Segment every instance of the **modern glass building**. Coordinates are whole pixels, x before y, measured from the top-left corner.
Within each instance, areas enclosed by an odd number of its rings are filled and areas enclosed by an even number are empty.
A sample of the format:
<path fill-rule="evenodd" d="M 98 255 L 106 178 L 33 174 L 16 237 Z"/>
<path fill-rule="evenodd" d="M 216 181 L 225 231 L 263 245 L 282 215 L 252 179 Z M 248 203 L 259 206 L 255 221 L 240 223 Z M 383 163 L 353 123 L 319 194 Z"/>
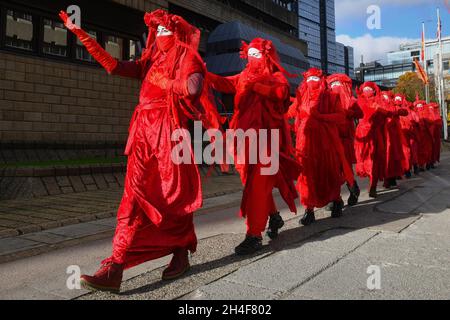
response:
<path fill-rule="evenodd" d="M 354 78 L 353 48 L 346 47 L 342 44 L 336 42 L 335 23 L 335 4 L 334 0 L 298 0 L 299 27 L 299 38 L 308 43 L 308 57 L 311 67 L 315 67 L 320 68 L 329 74 L 336 73 L 345 73 Z"/>

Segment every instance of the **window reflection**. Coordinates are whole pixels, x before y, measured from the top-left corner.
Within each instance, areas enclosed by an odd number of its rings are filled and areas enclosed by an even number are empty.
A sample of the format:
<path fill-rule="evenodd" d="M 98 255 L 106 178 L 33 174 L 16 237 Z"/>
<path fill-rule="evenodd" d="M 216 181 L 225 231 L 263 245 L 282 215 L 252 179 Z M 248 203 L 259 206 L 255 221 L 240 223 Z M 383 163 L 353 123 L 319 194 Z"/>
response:
<path fill-rule="evenodd" d="M 58 56 L 67 56 L 67 31 L 63 24 L 59 22 L 48 19 L 44 19 L 44 35 L 43 48 L 42 46 L 43 53 Z"/>
<path fill-rule="evenodd" d="M 33 49 L 33 20 L 31 15 L 26 13 L 11 10 L 7 10 L 6 21 L 6 41 L 5 45 L 9 47 L 17 48 L 32 51 Z"/>
<path fill-rule="evenodd" d="M 105 48 L 107 52 L 111 54 L 111 56 L 120 60 L 123 56 L 123 39 L 118 37 L 112 36 L 107 36 L 105 39 Z"/>

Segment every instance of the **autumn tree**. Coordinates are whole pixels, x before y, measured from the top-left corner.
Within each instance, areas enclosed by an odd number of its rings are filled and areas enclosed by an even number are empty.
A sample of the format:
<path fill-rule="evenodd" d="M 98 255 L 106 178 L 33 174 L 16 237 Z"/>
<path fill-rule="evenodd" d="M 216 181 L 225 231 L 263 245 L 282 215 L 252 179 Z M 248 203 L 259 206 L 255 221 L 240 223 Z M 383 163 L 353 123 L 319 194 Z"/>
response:
<path fill-rule="evenodd" d="M 421 100 L 425 100 L 425 85 L 415 72 L 408 72 L 401 76 L 400 75 L 397 85 L 393 90 L 394 93 L 399 93 L 405 95 L 409 101 L 415 101 L 416 97 L 418 93 Z M 435 88 L 434 83 L 434 79 L 430 78 L 430 101 L 436 101 Z"/>

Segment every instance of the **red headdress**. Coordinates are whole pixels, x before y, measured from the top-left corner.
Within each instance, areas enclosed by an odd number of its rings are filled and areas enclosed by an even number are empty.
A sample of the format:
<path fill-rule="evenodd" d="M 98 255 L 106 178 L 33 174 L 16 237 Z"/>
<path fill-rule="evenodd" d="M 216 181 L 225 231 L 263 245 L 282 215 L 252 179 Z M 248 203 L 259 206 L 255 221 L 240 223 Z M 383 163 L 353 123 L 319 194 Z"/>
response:
<path fill-rule="evenodd" d="M 335 82 L 340 82 L 345 89 L 348 94 L 352 95 L 352 81 L 350 77 L 345 74 L 335 74 L 328 76 L 326 80 L 329 88 L 331 88 L 331 85 Z"/>
<path fill-rule="evenodd" d="M 200 56 L 198 54 L 198 50 L 200 39 L 200 32 L 198 29 L 191 25 L 181 17 L 176 15 L 170 14 L 167 11 L 160 9 L 145 14 L 144 20 L 149 29 L 149 33 L 147 39 L 146 48 L 143 53 L 141 60 L 152 59 L 159 52 L 156 48 L 155 42 L 158 26 L 163 26 L 174 34 L 175 40 L 174 46 L 177 48 L 176 52 L 171 55 L 170 59 L 174 61 L 168 61 L 168 65 L 173 66 L 172 75 L 173 75 L 178 66 L 178 63 L 182 55 L 188 50 L 195 55 L 202 61 Z"/>
<path fill-rule="evenodd" d="M 368 87 L 373 89 L 375 92 L 377 97 L 378 96 L 379 96 L 381 91 L 377 84 L 376 84 L 372 82 L 365 82 L 358 88 L 357 89 L 357 95 L 360 96 L 361 96 L 364 90 L 364 88 Z"/>
<path fill-rule="evenodd" d="M 297 77 L 297 75 L 291 74 L 284 69 L 281 65 L 279 57 L 276 49 L 272 42 L 272 41 L 261 38 L 255 38 L 248 44 L 242 40 L 242 45 L 240 53 L 240 57 L 243 59 L 248 59 L 248 49 L 253 48 L 258 49 L 261 53 L 265 61 L 266 65 L 272 73 L 277 71 L 281 72 L 287 76 L 291 78 Z"/>

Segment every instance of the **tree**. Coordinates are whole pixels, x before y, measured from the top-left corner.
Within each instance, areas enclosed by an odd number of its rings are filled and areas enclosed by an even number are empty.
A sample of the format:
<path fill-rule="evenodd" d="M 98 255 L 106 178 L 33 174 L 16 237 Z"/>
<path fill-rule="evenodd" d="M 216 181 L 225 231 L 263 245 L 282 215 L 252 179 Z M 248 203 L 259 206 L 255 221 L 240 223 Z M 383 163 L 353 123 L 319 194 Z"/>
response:
<path fill-rule="evenodd" d="M 405 95 L 409 101 L 415 101 L 416 97 L 416 94 L 418 94 L 421 100 L 425 100 L 425 85 L 415 72 L 408 72 L 401 76 L 400 75 L 397 85 L 393 90 L 394 93 L 399 93 Z M 436 101 L 436 96 L 435 92 L 434 79 L 430 78 L 430 101 Z"/>

